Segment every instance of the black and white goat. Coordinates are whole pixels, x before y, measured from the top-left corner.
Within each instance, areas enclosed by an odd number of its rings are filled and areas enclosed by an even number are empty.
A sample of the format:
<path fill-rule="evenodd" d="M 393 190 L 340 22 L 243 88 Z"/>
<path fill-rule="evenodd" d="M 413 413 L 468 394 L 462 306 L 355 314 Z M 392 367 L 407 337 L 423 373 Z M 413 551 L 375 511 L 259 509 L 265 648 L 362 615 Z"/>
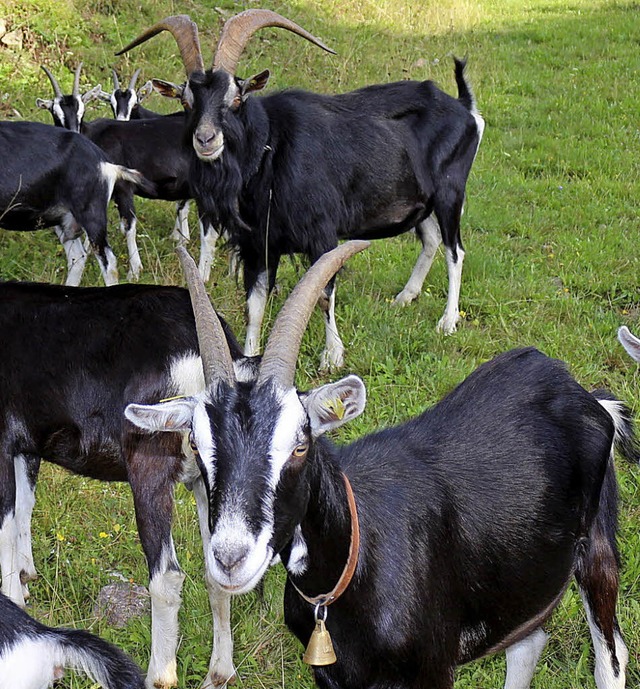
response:
<path fill-rule="evenodd" d="M 42 284 L 0 283 L 0 349 L 3 353 L 0 374 L 0 568 L 3 593 L 24 607 L 28 581 L 37 575 L 32 556 L 30 524 L 40 457 L 80 474 L 102 480 L 128 481 L 131 487 L 140 539 L 149 566 L 152 615 L 152 644 L 147 683 L 149 687 L 170 687 L 177 683 L 176 662 L 180 593 L 184 576 L 178 565 L 171 535 L 173 492 L 176 481 L 201 482 L 200 474 L 180 435 L 145 436 L 125 420 L 123 410 L 131 401 L 150 402 L 179 394 L 194 395 L 205 387 L 189 293 L 182 288 L 127 284 L 106 288 L 76 288 Z M 215 607 L 214 615 L 219 632 L 214 639 L 213 655 L 231 659 L 229 622 Z M 240 372 L 252 369 L 229 331 L 229 342 Z M 56 129 L 61 134 L 82 141 L 78 135 Z"/>
<path fill-rule="evenodd" d="M 53 86 L 55 98 L 49 101 L 38 99 L 39 104 L 49 104 L 48 109 L 56 126 L 70 128 L 72 123 L 85 136 L 101 148 L 112 162 L 138 170 L 155 185 L 151 196 L 127 183 L 117 184 L 112 197 L 120 214 L 120 229 L 126 238 L 130 265 L 128 275 L 129 280 L 137 280 L 142 270 L 142 264 L 136 236 L 137 217 L 135 211 L 134 194 L 161 200 L 177 202 L 176 219 L 172 236 L 179 241 L 187 240 L 189 235 L 187 218 L 188 210 L 185 203 L 191 196 L 188 178 L 190 154 L 189 148 L 184 143 L 185 116 L 183 112 L 129 120 L 100 118 L 89 122 L 83 120 L 84 109 L 78 96 L 62 96 L 60 87 L 51 72 L 43 67 Z M 200 229 L 201 243 L 200 270 L 204 280 L 208 280 L 213 262 L 219 232 L 200 215 Z M 76 82 L 80 76 L 78 67 Z"/>
<path fill-rule="evenodd" d="M 56 680 L 60 679 L 67 668 L 83 672 L 105 689 L 144 689 L 144 682 L 140 670 L 128 656 L 115 646 L 84 630 L 53 628 L 38 622 L 0 592 L 0 689 L 48 689 Z"/>
<path fill-rule="evenodd" d="M 34 122 L 8 122 L 0 122 L 0 158 L 4 161 L 0 175 L 0 227 L 10 230 L 29 231 L 54 226 L 65 249 L 68 265 L 66 285 L 78 285 L 88 256 L 81 236 L 84 231 L 97 257 L 105 284 L 109 285 L 117 283 L 116 259 L 107 241 L 107 207 L 116 183 L 125 183 L 149 193 L 154 193 L 154 186 L 137 171 L 110 162 L 102 150 L 87 139 L 69 131 Z"/>
<path fill-rule="evenodd" d="M 268 294 L 273 288 L 281 255 L 301 252 L 313 262 L 342 238 L 378 238 L 398 235 L 415 227 L 423 248 L 408 283 L 395 300 L 402 305 L 417 297 L 440 242 L 444 242 L 449 275 L 447 306 L 437 328 L 449 334 L 456 328 L 463 256 L 460 229 L 466 182 L 485 126 L 464 76 L 464 63 L 456 60 L 455 71 L 459 94 L 457 99 L 442 92 L 431 82 L 406 81 L 369 87 L 335 97 L 288 89 L 259 99 L 249 97 L 268 83 L 268 70 L 244 80 L 234 76 L 242 51 L 253 33 L 264 26 L 284 27 L 332 53 L 322 42 L 291 21 L 269 10 L 247 10 L 225 22 L 211 69 L 205 70 L 198 40 L 197 25 L 185 15 L 169 17 L 153 26 L 119 52 L 123 53 L 164 30 L 170 31 L 178 43 L 188 77 L 183 100 L 191 109 L 187 127 L 192 147 L 191 189 L 202 209 L 228 231 L 243 263 L 248 315 L 245 354 L 258 353 L 260 330 Z M 342 366 L 344 348 L 336 329 L 333 280 L 320 303 L 326 318 L 326 343 L 321 366 Z"/>
<path fill-rule="evenodd" d="M 110 288 L 77 288 L 21 283 L 0 283 L 0 349 L 3 353 L 0 374 L 0 495 L 0 569 L 3 593 L 23 607 L 27 582 L 36 576 L 31 546 L 30 526 L 40 456 L 76 473 L 98 479 L 128 481 L 131 486 L 139 534 L 149 567 L 152 614 L 152 646 L 146 686 L 171 687 L 177 683 L 176 664 L 180 594 L 184 577 L 177 560 L 171 534 L 174 483 L 182 481 L 194 490 L 205 551 L 209 541 L 207 489 L 186 437 L 179 433 L 149 436 L 127 421 L 122 413 L 130 402 L 149 403 L 178 395 L 199 395 L 217 364 L 205 355 L 202 364 L 189 294 L 182 288 L 123 284 Z M 221 590 L 207 567 L 205 579 L 212 608 L 214 632 L 210 670 L 204 686 L 222 684 L 234 674 L 228 592 Z M 324 284 L 357 247 L 344 245 L 316 265 L 312 274 Z M 231 332 L 224 325 L 236 377 L 249 380 L 256 376 L 256 361 L 245 359 Z"/>
<path fill-rule="evenodd" d="M 116 120 L 125 121 L 156 118 L 163 115 L 143 107 L 139 104 L 154 90 L 152 81 L 148 81 L 140 88 L 136 90 L 136 84 L 140 71 L 140 67 L 134 73 L 126 89 L 122 89 L 116 71 L 112 69 L 113 83 L 113 92 L 101 91 L 100 100 L 108 102 L 111 107 Z M 174 228 L 172 232 L 172 238 L 177 242 L 187 242 L 191 236 L 188 223 L 189 199 L 184 199 L 176 202 L 176 218 Z M 201 232 L 205 231 L 201 226 Z"/>
<path fill-rule="evenodd" d="M 101 92 L 101 85 L 99 84 L 80 94 L 80 77 L 83 64 L 81 61 L 75 70 L 72 94 L 65 95 L 54 76 L 47 67 L 43 65 L 42 69 L 48 77 L 54 89 L 54 99 L 46 99 L 36 98 L 37 107 L 47 110 L 51 113 L 57 126 L 63 127 L 72 131 L 80 132 L 83 119 L 85 113 L 86 105 L 93 100 L 99 99 Z"/>
<path fill-rule="evenodd" d="M 113 89 L 111 92 L 101 91 L 99 95 L 100 100 L 107 103 L 111 106 L 115 120 L 126 121 L 140 119 L 150 119 L 160 116 L 157 112 L 144 108 L 140 104 L 145 98 L 153 92 L 152 82 L 148 81 L 141 87 L 136 90 L 136 83 L 140 73 L 141 69 L 139 68 L 134 72 L 128 85 L 125 89 L 122 88 L 116 71 L 112 69 Z"/>
<path fill-rule="evenodd" d="M 255 380 L 246 382 L 234 377 L 233 358 L 212 308 L 205 319 L 207 296 L 193 266 L 190 281 L 195 303 L 203 302 L 197 322 L 200 342 L 210 341 L 209 358 L 218 365 L 208 374 L 206 393 L 150 405 L 130 404 L 124 414 L 154 439 L 160 430 L 189 432 L 208 498 L 206 563 L 212 582 L 232 595 L 252 589 L 278 554 L 288 571 L 284 602 L 285 622 L 304 644 L 322 619 L 336 647 L 337 663 L 314 669 L 317 684 L 324 689 L 453 689 L 455 666 L 495 651 L 507 650 L 506 689 L 527 689 L 547 637 L 542 628 L 575 575 L 585 606 L 595 650 L 595 678 L 598 689 L 623 689 L 628 654 L 616 620 L 619 563 L 616 544 L 617 488 L 612 452 L 617 443 L 628 457 L 637 453 L 628 409 L 606 393 L 589 393 L 570 376 L 564 365 L 532 348 L 510 351 L 481 366 L 441 402 L 414 419 L 338 448 L 321 436 L 360 414 L 365 407 L 365 384 L 354 375 L 303 393 L 294 387 L 296 361 L 302 333 L 325 282 L 304 276 L 277 317 Z"/>

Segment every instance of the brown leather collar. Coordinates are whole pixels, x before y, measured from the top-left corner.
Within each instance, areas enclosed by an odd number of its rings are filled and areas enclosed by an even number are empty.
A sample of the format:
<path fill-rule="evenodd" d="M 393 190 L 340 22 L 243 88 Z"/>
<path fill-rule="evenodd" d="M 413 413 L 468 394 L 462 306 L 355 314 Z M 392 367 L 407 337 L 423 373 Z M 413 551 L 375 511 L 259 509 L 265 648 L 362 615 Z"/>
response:
<path fill-rule="evenodd" d="M 331 592 L 313 597 L 306 596 L 291 580 L 291 582 L 295 589 L 302 598 L 309 603 L 316 606 L 327 606 L 336 601 L 347 588 L 351 581 L 357 566 L 359 554 L 360 535 L 357 508 L 352 488 L 350 483 L 346 474 L 342 473 L 345 484 L 346 491 L 351 520 L 351 535 L 350 544 L 347 562 L 339 579 L 335 587 Z"/>

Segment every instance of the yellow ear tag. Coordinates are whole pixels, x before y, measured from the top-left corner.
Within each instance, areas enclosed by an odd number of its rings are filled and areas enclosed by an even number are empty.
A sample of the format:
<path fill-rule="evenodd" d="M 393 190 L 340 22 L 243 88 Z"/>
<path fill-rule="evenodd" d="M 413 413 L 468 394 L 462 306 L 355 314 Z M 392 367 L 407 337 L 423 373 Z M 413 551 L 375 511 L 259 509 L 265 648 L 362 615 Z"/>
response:
<path fill-rule="evenodd" d="M 346 412 L 346 408 L 343 401 L 340 397 L 335 397 L 337 398 L 330 399 L 325 402 L 323 406 L 330 412 L 339 420 L 342 420 L 344 417 Z"/>

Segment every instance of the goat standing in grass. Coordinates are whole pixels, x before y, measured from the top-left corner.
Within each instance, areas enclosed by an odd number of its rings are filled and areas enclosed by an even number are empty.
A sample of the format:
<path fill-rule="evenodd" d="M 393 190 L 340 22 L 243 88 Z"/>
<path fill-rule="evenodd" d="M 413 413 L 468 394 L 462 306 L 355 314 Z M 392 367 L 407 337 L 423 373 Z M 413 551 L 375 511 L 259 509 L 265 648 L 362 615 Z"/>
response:
<path fill-rule="evenodd" d="M 120 216 L 120 228 L 126 239 L 130 264 L 128 275 L 129 280 L 138 280 L 143 267 L 136 237 L 137 219 L 134 202 L 134 194 L 149 198 L 177 202 L 177 211 L 174 235 L 181 241 L 188 237 L 187 210 L 184 202 L 191 197 L 188 178 L 189 166 L 189 150 L 183 143 L 186 115 L 182 112 L 163 115 L 147 116 L 128 121 L 102 118 L 87 122 L 83 120 L 84 107 L 74 82 L 74 94 L 65 97 L 51 72 L 43 67 L 53 86 L 55 97 L 51 100 L 38 99 L 38 104 L 50 112 L 56 126 L 78 131 L 100 148 L 111 161 L 138 170 L 154 184 L 153 193 L 123 182 L 117 184 L 112 195 Z M 200 221 L 201 246 L 200 269 L 203 279 L 208 280 L 219 235 L 212 224 Z M 80 73 L 76 70 L 76 82 Z"/>
<path fill-rule="evenodd" d="M 506 689 L 527 689 L 548 637 L 542 628 L 575 576 L 582 597 L 595 649 L 595 678 L 597 689 L 623 689 L 628 654 L 616 618 L 619 566 L 616 542 L 617 488 L 613 462 L 614 444 L 630 458 L 638 457 L 628 408 L 605 392 L 589 393 L 574 380 L 563 365 L 532 348 L 512 350 L 482 365 L 437 405 L 415 418 L 338 448 L 321 436 L 362 413 L 365 405 L 365 384 L 355 375 L 302 393 L 294 387 L 296 361 L 304 329 L 327 277 L 306 273 L 277 317 L 255 380 L 237 380 L 224 334 L 193 264 L 186 264 L 194 304 L 199 304 L 197 323 L 201 352 L 216 364 L 206 374 L 206 392 L 153 405 L 128 405 L 126 418 L 153 437 L 161 430 L 187 432 L 204 481 L 208 510 L 202 517 L 208 578 L 229 595 L 252 590 L 275 557 L 280 555 L 288 573 L 284 603 L 285 623 L 305 645 L 316 627 L 324 623 L 332 638 L 338 662 L 315 668 L 316 683 L 323 689 L 453 689 L 455 666 L 500 650 L 507 650 Z"/>
<path fill-rule="evenodd" d="M 178 43 L 188 78 L 182 99 L 190 110 L 186 131 L 192 144 L 190 186 L 202 210 L 229 233 L 243 263 L 248 316 L 245 355 L 257 355 L 266 300 L 274 286 L 280 256 L 301 252 L 313 262 L 344 238 L 388 238 L 415 228 L 423 247 L 411 277 L 395 301 L 403 305 L 418 296 L 441 240 L 444 244 L 449 276 L 447 306 L 437 328 L 445 333 L 453 332 L 459 319 L 458 302 L 464 253 L 459 232 L 467 178 L 484 130 L 484 121 L 478 112 L 460 60 L 454 64 L 459 98 L 448 96 L 429 81 L 408 81 L 373 86 L 333 97 L 290 89 L 257 99 L 250 96 L 264 88 L 270 75 L 267 70 L 244 80 L 234 75 L 243 50 L 252 33 L 265 26 L 283 27 L 332 52 L 324 44 L 292 21 L 268 10 L 247 10 L 225 22 L 211 69 L 205 70 L 198 40 L 197 26 L 185 15 L 167 17 L 120 50 L 119 55 L 164 30 L 170 31 Z M 344 348 L 335 323 L 335 293 L 332 279 L 319 302 L 325 314 L 325 347 L 320 364 L 324 368 L 342 366 Z"/>
<path fill-rule="evenodd" d="M 115 185 L 121 182 L 150 194 L 155 193 L 155 187 L 138 172 L 110 162 L 104 152 L 90 141 L 72 132 L 34 122 L 0 122 L 0 158 L 4 161 L 0 175 L 0 227 L 17 231 L 31 231 L 54 226 L 64 248 L 68 261 L 67 285 L 76 285 L 80 283 L 87 257 L 82 235 L 84 231 L 97 258 L 105 284 L 112 285 L 118 281 L 116 259 L 108 243 L 107 232 L 107 207 Z"/>

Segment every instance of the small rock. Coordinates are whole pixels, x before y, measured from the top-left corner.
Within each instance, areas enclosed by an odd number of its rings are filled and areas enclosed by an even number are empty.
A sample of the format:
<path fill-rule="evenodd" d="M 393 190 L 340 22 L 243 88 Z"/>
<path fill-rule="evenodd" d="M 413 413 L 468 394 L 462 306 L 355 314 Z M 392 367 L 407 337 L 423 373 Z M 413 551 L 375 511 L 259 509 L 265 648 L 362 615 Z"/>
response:
<path fill-rule="evenodd" d="M 150 598 L 147 588 L 137 584 L 126 582 L 120 582 L 105 586 L 101 589 L 94 607 L 94 615 L 100 619 L 104 619 L 112 626 L 120 628 L 126 626 L 129 620 L 140 617 L 150 612 Z"/>
<path fill-rule="evenodd" d="M 5 34 L 0 39 L 0 41 L 4 44 L 10 47 L 15 47 L 21 50 L 23 42 L 23 35 L 20 30 L 16 30 Z"/>

